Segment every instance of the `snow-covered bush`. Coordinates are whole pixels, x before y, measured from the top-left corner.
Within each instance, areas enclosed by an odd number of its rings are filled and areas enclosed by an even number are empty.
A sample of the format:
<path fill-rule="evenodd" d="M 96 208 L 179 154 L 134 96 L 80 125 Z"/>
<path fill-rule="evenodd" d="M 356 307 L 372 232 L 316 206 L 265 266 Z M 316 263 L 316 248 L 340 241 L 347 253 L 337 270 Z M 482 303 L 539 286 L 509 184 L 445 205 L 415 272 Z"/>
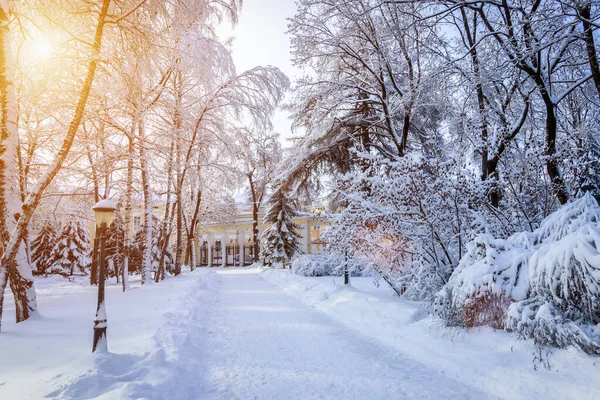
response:
<path fill-rule="evenodd" d="M 533 338 L 536 344 L 560 347 L 574 345 L 589 353 L 600 355 L 600 208 L 590 193 L 582 198 L 564 206 L 544 220 L 539 228 L 530 233 L 518 233 L 504 240 L 485 235 L 480 236 L 468 245 L 468 250 L 446 286 L 438 293 L 436 301 L 436 312 L 449 322 L 468 326 L 485 324 L 499 327 L 503 326 L 525 338 Z M 491 295 L 496 297 L 495 309 L 473 306 L 474 302 L 485 302 Z"/>
<path fill-rule="evenodd" d="M 506 323 L 507 330 L 515 332 L 523 339 L 533 339 L 535 344 L 541 347 L 548 346 L 562 348 L 572 345 L 589 354 L 600 355 L 600 324 L 591 323 L 583 317 L 572 319 L 573 312 L 564 313 L 551 302 L 536 297 L 512 304 L 509 308 Z"/>
<path fill-rule="evenodd" d="M 574 345 L 590 354 L 600 354 L 600 208 L 595 199 L 588 193 L 582 199 L 567 205 L 547 219 L 539 229 L 539 247 L 532 255 L 529 267 L 530 292 L 529 299 L 511 305 L 508 312 L 507 328 L 525 337 L 533 338 L 537 344 L 564 347 L 568 345 Z"/>
<path fill-rule="evenodd" d="M 525 299 L 528 292 L 528 263 L 532 251 L 533 239 L 528 233 L 518 233 L 505 240 L 495 238 L 488 234 L 479 235 L 471 242 L 467 244 L 467 250 L 456 269 L 445 286 L 436 296 L 436 312 L 450 324 L 464 326 L 488 325 L 503 329 L 506 309 L 511 301 Z"/>
<path fill-rule="evenodd" d="M 323 252 L 315 254 L 305 254 L 295 257 L 292 263 L 292 272 L 298 275 L 305 276 L 340 276 L 344 274 L 345 259 L 337 254 L 329 252 Z M 358 264 L 358 260 L 348 257 L 348 269 L 353 276 L 360 276 L 366 273 L 364 266 Z"/>
<path fill-rule="evenodd" d="M 326 276 L 335 275 L 335 271 L 338 266 L 338 259 L 330 253 L 320 253 L 318 254 L 306 254 L 296 257 L 293 261 L 291 267 L 293 273 L 303 276 Z"/>

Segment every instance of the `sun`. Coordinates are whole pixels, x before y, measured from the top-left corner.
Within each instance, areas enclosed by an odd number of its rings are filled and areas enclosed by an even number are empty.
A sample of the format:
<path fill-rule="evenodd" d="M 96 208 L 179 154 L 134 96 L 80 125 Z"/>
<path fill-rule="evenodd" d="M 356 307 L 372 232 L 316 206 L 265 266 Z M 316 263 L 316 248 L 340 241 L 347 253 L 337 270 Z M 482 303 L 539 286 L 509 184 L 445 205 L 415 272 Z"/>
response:
<path fill-rule="evenodd" d="M 47 62 L 51 60 L 56 50 L 53 45 L 53 41 L 48 36 L 40 33 L 39 35 L 27 36 L 21 46 L 19 46 L 19 64 L 23 67 L 30 67 L 42 65 L 48 66 Z"/>
<path fill-rule="evenodd" d="M 50 41 L 44 37 L 38 37 L 33 39 L 31 45 L 31 53 L 30 55 L 32 59 L 42 60 L 49 58 L 52 54 L 52 45 Z"/>

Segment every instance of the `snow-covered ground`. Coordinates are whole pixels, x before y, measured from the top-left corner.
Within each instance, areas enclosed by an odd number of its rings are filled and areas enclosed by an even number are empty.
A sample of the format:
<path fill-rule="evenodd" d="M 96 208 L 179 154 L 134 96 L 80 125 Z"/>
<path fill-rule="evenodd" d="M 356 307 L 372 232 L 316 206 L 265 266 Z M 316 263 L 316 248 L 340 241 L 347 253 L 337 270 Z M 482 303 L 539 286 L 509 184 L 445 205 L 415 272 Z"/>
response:
<path fill-rule="evenodd" d="M 214 274 L 188 273 L 159 284 L 141 288 L 138 282 L 132 282 L 133 290 L 122 294 L 120 287 L 112 285 L 107 288 L 108 344 L 110 353 L 106 355 L 91 355 L 93 321 L 96 304 L 96 288 L 88 285 L 84 279 L 71 283 L 60 277 L 44 278 L 36 280 L 39 307 L 43 316 L 17 325 L 9 320 L 13 307 L 11 295 L 7 294 L 7 308 L 0 341 L 0 399 L 36 399 L 49 398 L 72 399 L 96 398 L 109 399 L 138 399 L 197 398 L 195 385 L 198 381 L 200 357 L 196 358 L 196 346 L 202 343 L 206 309 L 203 305 L 212 297 L 211 285 L 216 285 Z"/>
<path fill-rule="evenodd" d="M 386 287 L 374 287 L 371 278 L 354 278 L 351 288 L 342 287 L 339 278 L 307 278 L 290 275 L 287 271 L 244 269 L 201 269 L 142 289 L 134 283 L 131 292 L 121 293 L 118 286 L 109 286 L 107 296 L 109 355 L 90 355 L 95 304 L 95 288 L 87 286 L 85 281 L 69 282 L 61 278 L 43 278 L 36 281 L 40 309 L 44 316 L 16 325 L 10 321 L 12 301 L 8 295 L 4 332 L 0 333 L 0 399 L 85 398 L 120 399 L 320 399 L 498 398 L 593 399 L 600 390 L 600 362 L 573 350 L 557 351 L 551 358 L 551 369 L 533 368 L 531 347 L 507 334 L 487 329 L 475 329 L 461 335 L 439 328 L 420 305 L 400 300 Z"/>
<path fill-rule="evenodd" d="M 531 341 L 518 341 L 514 335 L 486 327 L 467 329 L 460 328 L 453 329 L 447 328 L 430 316 L 421 303 L 406 301 L 394 296 L 390 288 L 386 286 L 374 287 L 372 278 L 351 278 L 351 287 L 344 287 L 342 277 L 309 278 L 293 275 L 281 270 L 263 270 L 260 277 L 275 284 L 285 292 L 341 323 L 348 328 L 393 348 L 403 356 L 423 363 L 438 373 L 500 398 L 515 399 L 596 399 L 600 390 L 600 359 L 586 355 L 572 348 L 565 350 L 554 350 L 549 359 L 550 369 L 533 361 L 534 347 Z"/>
<path fill-rule="evenodd" d="M 208 321 L 210 332 L 206 340 L 207 350 L 202 376 L 205 381 L 206 393 L 198 398 L 233 399 L 404 399 L 486 399 L 490 396 L 407 357 L 387 346 L 353 331 L 326 315 L 299 302 L 268 281 L 262 279 L 251 270 L 221 270 L 221 286 L 216 295 L 214 309 Z"/>

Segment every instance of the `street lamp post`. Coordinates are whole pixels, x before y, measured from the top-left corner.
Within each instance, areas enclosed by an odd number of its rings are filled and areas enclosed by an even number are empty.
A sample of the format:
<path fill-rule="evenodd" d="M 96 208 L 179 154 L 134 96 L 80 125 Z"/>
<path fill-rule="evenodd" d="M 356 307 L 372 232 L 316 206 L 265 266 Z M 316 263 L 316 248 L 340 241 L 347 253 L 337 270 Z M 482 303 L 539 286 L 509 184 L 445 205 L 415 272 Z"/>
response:
<path fill-rule="evenodd" d="M 348 250 L 346 247 L 345 252 L 344 271 L 344 284 L 347 285 L 349 284 L 349 274 L 348 265 L 349 259 L 348 254 Z"/>
<path fill-rule="evenodd" d="M 98 351 L 103 352 L 108 351 L 106 334 L 107 328 L 107 317 L 105 305 L 105 253 L 106 231 L 112 222 L 116 205 L 114 202 L 105 199 L 100 201 L 92 208 L 94 212 L 99 240 L 99 248 L 100 246 L 98 265 L 98 298 L 97 309 L 94 321 L 94 326 L 93 347 L 92 352 Z"/>

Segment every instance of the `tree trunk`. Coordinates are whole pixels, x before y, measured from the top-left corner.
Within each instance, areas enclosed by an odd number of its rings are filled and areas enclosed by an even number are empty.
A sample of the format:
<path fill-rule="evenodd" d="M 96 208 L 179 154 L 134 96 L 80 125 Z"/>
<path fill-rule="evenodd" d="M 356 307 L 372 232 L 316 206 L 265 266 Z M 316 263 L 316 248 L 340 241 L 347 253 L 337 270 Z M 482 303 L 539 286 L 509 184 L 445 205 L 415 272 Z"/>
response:
<path fill-rule="evenodd" d="M 539 75 L 535 78 L 546 109 L 545 146 L 545 151 L 547 172 L 551 180 L 554 193 L 561 204 L 565 204 L 569 201 L 570 196 L 565 183 L 563 179 L 559 161 L 556 157 L 557 122 L 555 105 L 541 77 Z"/>
<path fill-rule="evenodd" d="M 480 124 L 481 156 L 480 171 L 481 181 L 487 180 L 489 175 L 488 166 L 488 147 L 487 143 L 489 134 L 486 116 L 485 96 L 481 79 L 480 64 L 477 48 L 476 37 L 477 15 L 475 11 L 473 14 L 473 27 L 470 26 L 465 8 L 461 8 L 461 12 L 466 40 L 469 46 L 469 54 L 471 59 L 475 84 Z"/>
<path fill-rule="evenodd" d="M 177 206 L 176 225 L 176 238 L 175 261 L 174 274 L 178 276 L 181 272 L 182 260 L 182 252 L 184 248 L 183 239 L 183 208 L 182 194 L 184 179 L 182 168 L 181 150 L 182 152 L 181 133 L 182 120 L 181 111 L 183 94 L 182 91 L 181 76 L 176 73 L 174 84 L 177 96 L 176 97 L 175 107 L 173 119 L 176 144 L 175 160 L 176 180 L 177 183 L 175 189 Z"/>
<path fill-rule="evenodd" d="M 159 261 L 159 264 L 157 272 L 155 276 L 155 282 L 158 283 L 160 279 L 164 279 L 165 270 L 164 265 L 164 261 L 166 254 L 166 252 L 172 232 L 173 225 L 173 221 L 175 214 L 175 207 L 178 203 L 174 203 L 172 208 L 171 215 L 169 221 L 169 227 L 168 231 L 163 239 L 161 253 Z M 165 214 L 165 218 L 167 217 Z"/>
<path fill-rule="evenodd" d="M 251 191 L 252 209 L 252 219 L 253 217 L 252 226 L 253 250 L 253 262 L 256 262 L 259 254 L 260 254 L 258 219 L 258 214 L 260 205 L 260 201 L 257 195 L 254 184 L 253 175 L 248 173 L 249 186 Z"/>
<path fill-rule="evenodd" d="M 144 232 L 145 242 L 142 265 L 142 284 L 151 283 L 152 258 L 153 226 L 152 201 L 151 195 L 150 180 L 146 157 L 142 123 L 138 122 L 140 154 L 140 164 L 143 190 L 144 204 Z"/>
<path fill-rule="evenodd" d="M 2 268 L 0 270 L 0 317 L 1 319 L 2 314 L 4 298 L 4 294 L 7 283 L 8 277 L 6 271 L 6 269 Z M 2 326 L 1 324 L 2 320 L 0 319 L 0 332 Z"/>
<path fill-rule="evenodd" d="M 492 186 L 490 189 L 488 197 L 492 206 L 498 209 L 502 194 L 499 189 L 498 182 L 498 174 L 497 170 L 498 160 L 495 158 L 493 158 L 487 162 L 487 179 L 491 181 Z"/>
<path fill-rule="evenodd" d="M 192 217 L 189 229 L 188 236 L 188 244 L 191 261 L 190 265 L 193 269 L 196 265 L 196 255 L 194 243 L 195 239 L 196 228 L 202 197 L 202 192 L 199 188 L 198 191 L 194 209 L 194 213 Z"/>
<path fill-rule="evenodd" d="M 189 260 L 188 265 L 190 266 L 190 270 L 193 271 L 196 267 L 196 255 L 194 241 L 194 237 L 192 236 L 188 236 L 189 257 Z"/>
<path fill-rule="evenodd" d="M 176 225 L 176 245 L 175 264 L 174 273 L 176 276 L 180 274 L 182 269 L 182 252 L 184 248 L 183 243 L 183 211 L 181 207 L 181 196 L 178 192 L 177 204 Z"/>
<path fill-rule="evenodd" d="M 594 30 L 590 20 L 591 16 L 591 1 L 586 2 L 580 2 L 583 4 L 578 8 L 583 27 L 587 53 L 588 55 L 588 60 L 593 80 L 599 96 L 600 96 L 600 69 L 595 45 L 594 36 L 593 37 Z"/>
<path fill-rule="evenodd" d="M 12 238 L 13 254 L 12 259 L 5 256 L 0 267 L 0 324 L 2 316 L 4 293 L 8 277 L 14 296 L 17 322 L 24 321 L 37 311 L 36 299 L 31 267 L 28 261 L 26 249 L 26 241 L 27 231 L 25 226 L 21 231 L 12 234 L 18 236 L 11 238 L 11 232 L 14 232 L 22 210 L 22 201 L 19 182 L 18 138 L 16 90 L 14 84 L 14 69 L 9 25 L 10 19 L 9 10 L 0 10 L 0 105 L 1 111 L 0 144 L 0 240 L 5 244 Z"/>
<path fill-rule="evenodd" d="M 190 263 L 191 255 L 190 236 L 189 229 L 187 223 L 187 219 L 185 215 L 184 214 L 182 219 L 183 223 L 183 229 L 185 233 L 186 237 L 185 244 L 181 245 L 186 249 L 182 250 L 185 251 L 184 264 L 191 267 Z"/>
<path fill-rule="evenodd" d="M 133 186 L 133 173 L 135 149 L 134 143 L 135 123 L 133 120 L 130 133 L 128 136 L 128 152 L 127 171 L 126 186 L 124 204 L 124 230 L 125 232 L 123 258 L 122 277 L 122 284 L 123 292 L 129 290 L 129 281 L 128 277 L 129 273 L 129 258 L 131 247 L 131 210 L 132 206 L 131 201 Z"/>
<path fill-rule="evenodd" d="M 168 161 L 167 172 L 167 185 L 165 209 L 161 235 L 163 239 L 168 238 L 168 234 L 170 228 L 169 224 L 171 220 L 169 216 L 171 205 L 171 190 L 173 178 L 174 147 L 174 141 L 172 140 L 171 142 Z M 159 283 L 160 277 L 164 270 L 164 260 L 168 243 L 168 239 L 161 245 L 161 252 L 160 252 L 158 269 L 155 275 L 155 282 Z"/>

